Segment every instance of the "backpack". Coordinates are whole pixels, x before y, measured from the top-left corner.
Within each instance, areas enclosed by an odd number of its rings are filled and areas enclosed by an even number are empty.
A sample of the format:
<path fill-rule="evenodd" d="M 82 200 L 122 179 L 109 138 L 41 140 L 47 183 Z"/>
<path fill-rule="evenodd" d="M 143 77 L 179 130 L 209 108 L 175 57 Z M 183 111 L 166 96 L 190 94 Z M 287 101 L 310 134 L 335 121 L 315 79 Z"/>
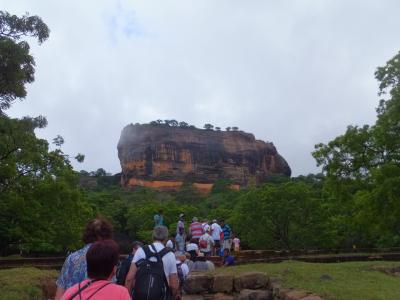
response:
<path fill-rule="evenodd" d="M 134 299 L 141 300 L 169 300 L 171 295 L 167 279 L 164 272 L 162 257 L 172 250 L 169 248 L 163 248 L 160 252 L 156 252 L 154 245 L 148 245 L 143 247 L 146 258 L 141 260 L 136 263 L 138 269 L 136 275 L 135 286 L 133 291 Z M 149 259 L 153 257 L 157 259 L 155 262 Z M 154 252 L 150 251 L 151 246 Z"/>
<path fill-rule="evenodd" d="M 199 242 L 199 247 L 203 249 L 206 249 L 208 246 L 208 242 L 206 240 L 202 239 L 200 239 Z"/>
<path fill-rule="evenodd" d="M 179 284 L 179 289 L 181 290 L 183 288 L 184 280 L 184 275 L 181 267 L 182 265 L 182 263 L 178 263 L 176 264 L 177 268 L 177 272 Z"/>
<path fill-rule="evenodd" d="M 130 255 L 122 261 L 118 267 L 116 274 L 116 279 L 117 279 L 116 283 L 120 285 L 125 285 L 125 280 L 130 268 L 132 262 L 133 256 L 132 254 Z"/>

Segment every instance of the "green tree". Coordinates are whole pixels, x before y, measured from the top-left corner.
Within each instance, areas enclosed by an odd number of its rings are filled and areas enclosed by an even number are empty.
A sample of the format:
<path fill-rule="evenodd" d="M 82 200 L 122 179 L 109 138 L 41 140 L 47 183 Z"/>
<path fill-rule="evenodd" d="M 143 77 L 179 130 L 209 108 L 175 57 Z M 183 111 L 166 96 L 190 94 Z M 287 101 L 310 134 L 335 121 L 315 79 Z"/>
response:
<path fill-rule="evenodd" d="M 346 236 L 347 242 L 357 243 L 366 246 L 400 246 L 400 240 L 400 194 L 398 190 L 398 184 L 400 180 L 400 79 L 400 52 L 382 67 L 378 68 L 375 74 L 376 79 L 380 82 L 378 94 L 386 98 L 381 99 L 377 111 L 377 120 L 374 125 L 354 126 L 349 126 L 344 134 L 325 144 L 316 144 L 316 149 L 313 153 L 318 165 L 322 166 L 323 171 L 327 176 L 324 186 L 328 195 L 329 210 L 333 213 L 331 218 L 333 226 L 342 236 Z"/>
<path fill-rule="evenodd" d="M 301 248 L 305 249 L 319 247 L 330 247 L 330 240 L 326 228 L 324 212 L 321 208 L 322 203 L 313 189 L 308 185 L 302 182 L 296 182 L 292 181 L 275 185 L 268 184 L 258 188 L 252 188 L 239 198 L 237 206 L 235 208 L 232 223 L 244 242 L 248 244 L 251 248 L 260 249 L 286 249 Z"/>
<path fill-rule="evenodd" d="M 0 115 L 5 109 L 9 108 L 14 100 L 25 98 L 26 94 L 25 84 L 30 83 L 34 81 L 35 63 L 34 59 L 30 54 L 30 48 L 28 43 L 22 39 L 28 37 L 33 37 L 38 39 L 39 45 L 49 37 L 49 30 L 45 23 L 37 16 L 30 16 L 27 14 L 21 17 L 9 14 L 8 12 L 0 11 L 0 55 L 1 59 L 0 64 Z"/>
<path fill-rule="evenodd" d="M 206 130 L 213 130 L 214 126 L 211 124 L 207 123 L 202 127 Z"/>

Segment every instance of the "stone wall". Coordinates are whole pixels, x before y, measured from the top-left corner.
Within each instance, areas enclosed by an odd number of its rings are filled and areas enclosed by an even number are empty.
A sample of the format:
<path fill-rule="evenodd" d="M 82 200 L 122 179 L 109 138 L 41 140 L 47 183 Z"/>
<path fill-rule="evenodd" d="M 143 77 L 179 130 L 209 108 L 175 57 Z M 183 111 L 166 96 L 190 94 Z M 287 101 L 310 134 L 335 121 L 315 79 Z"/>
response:
<path fill-rule="evenodd" d="M 323 299 L 314 294 L 303 291 L 285 289 L 281 287 L 276 283 L 272 283 L 270 279 L 266 274 L 258 272 L 250 272 L 237 275 L 226 274 L 196 273 L 189 274 L 184 286 L 185 295 L 183 296 L 183 300 L 319 300 Z"/>

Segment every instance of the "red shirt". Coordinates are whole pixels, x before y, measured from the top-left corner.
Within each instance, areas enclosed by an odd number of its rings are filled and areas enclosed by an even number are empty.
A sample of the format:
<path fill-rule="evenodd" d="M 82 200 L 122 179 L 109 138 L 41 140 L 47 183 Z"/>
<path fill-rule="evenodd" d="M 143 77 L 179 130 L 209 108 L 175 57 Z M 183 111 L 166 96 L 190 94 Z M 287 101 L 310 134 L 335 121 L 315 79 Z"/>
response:
<path fill-rule="evenodd" d="M 196 238 L 198 239 L 202 236 L 203 232 L 203 228 L 201 223 L 199 222 L 194 222 L 190 224 L 190 231 L 192 235 L 192 238 Z"/>

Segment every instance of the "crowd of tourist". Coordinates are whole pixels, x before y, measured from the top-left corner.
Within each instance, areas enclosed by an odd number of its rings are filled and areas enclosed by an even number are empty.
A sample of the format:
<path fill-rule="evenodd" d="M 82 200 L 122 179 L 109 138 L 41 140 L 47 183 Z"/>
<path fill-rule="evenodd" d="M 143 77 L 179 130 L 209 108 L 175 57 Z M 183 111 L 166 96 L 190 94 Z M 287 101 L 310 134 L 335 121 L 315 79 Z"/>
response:
<path fill-rule="evenodd" d="M 220 256 L 222 266 L 230 266 L 234 264 L 234 258 L 231 254 L 232 246 L 235 252 L 240 251 L 240 241 L 238 237 L 234 237 L 230 226 L 222 220 L 209 222 L 205 220 L 200 221 L 195 216 L 189 225 L 185 227 L 185 214 L 179 214 L 175 233 L 169 235 L 168 229 L 165 225 L 162 210 L 154 216 L 153 242 L 147 246 L 138 241 L 132 243 L 131 251 L 125 259 L 119 262 L 119 247 L 112 239 L 112 226 L 107 220 L 99 218 L 92 220 L 87 224 L 83 236 L 85 246 L 69 255 L 64 263 L 61 273 L 56 283 L 57 287 L 55 300 L 99 299 L 148 299 L 181 299 L 182 295 L 184 282 L 190 272 L 203 271 L 213 271 L 215 267 L 210 256 Z"/>

